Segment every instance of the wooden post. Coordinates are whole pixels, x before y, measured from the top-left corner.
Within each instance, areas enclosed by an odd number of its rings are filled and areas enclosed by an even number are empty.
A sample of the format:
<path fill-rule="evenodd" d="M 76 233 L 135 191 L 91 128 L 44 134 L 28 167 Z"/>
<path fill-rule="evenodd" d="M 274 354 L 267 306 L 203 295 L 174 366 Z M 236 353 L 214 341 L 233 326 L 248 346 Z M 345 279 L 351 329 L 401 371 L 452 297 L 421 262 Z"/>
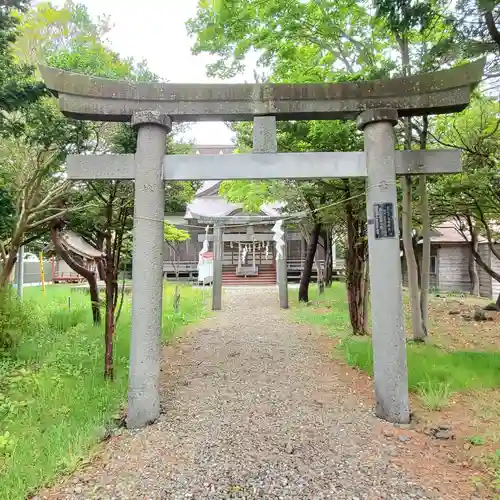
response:
<path fill-rule="evenodd" d="M 220 223 L 216 223 L 214 226 L 214 250 L 213 273 L 213 283 L 212 306 L 212 310 L 216 311 L 221 310 L 222 306 L 222 269 L 223 261 L 222 263 L 223 255 L 223 232 Z"/>
<path fill-rule="evenodd" d="M 40 270 L 41 286 L 43 295 L 45 295 L 46 291 L 45 284 L 44 267 L 43 262 L 43 252 L 40 252 L 39 258 L 40 264 Z"/>
<path fill-rule="evenodd" d="M 254 240 L 253 242 L 253 269 L 254 273 L 256 269 L 256 263 L 255 256 L 256 244 Z"/>
<path fill-rule="evenodd" d="M 17 290 L 17 294 L 21 299 L 23 295 L 24 281 L 24 247 L 20 245 L 18 252 L 17 260 L 16 265 L 16 274 Z"/>

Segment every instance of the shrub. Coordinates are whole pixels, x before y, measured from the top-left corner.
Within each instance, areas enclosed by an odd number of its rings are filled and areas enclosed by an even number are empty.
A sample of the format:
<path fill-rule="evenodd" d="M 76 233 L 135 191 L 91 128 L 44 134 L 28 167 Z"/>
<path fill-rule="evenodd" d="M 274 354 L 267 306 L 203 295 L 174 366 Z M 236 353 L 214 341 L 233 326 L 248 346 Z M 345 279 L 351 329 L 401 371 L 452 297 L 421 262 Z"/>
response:
<path fill-rule="evenodd" d="M 0 292 L 0 352 L 11 351 L 18 343 L 23 333 L 31 327 L 31 320 L 27 310 L 17 296 L 10 290 L 5 290 Z"/>

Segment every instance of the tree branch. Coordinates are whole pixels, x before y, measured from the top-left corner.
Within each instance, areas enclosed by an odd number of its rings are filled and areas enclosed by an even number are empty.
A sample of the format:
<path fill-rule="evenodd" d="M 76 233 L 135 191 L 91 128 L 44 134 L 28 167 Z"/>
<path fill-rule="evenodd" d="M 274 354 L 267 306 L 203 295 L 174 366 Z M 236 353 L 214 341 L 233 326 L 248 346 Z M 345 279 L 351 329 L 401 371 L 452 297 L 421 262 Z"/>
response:
<path fill-rule="evenodd" d="M 487 28 L 490 35 L 494 42 L 496 43 L 498 50 L 500 50 L 500 33 L 495 24 L 495 20 L 494 19 L 492 10 L 486 10 L 484 13 L 484 17 Z"/>

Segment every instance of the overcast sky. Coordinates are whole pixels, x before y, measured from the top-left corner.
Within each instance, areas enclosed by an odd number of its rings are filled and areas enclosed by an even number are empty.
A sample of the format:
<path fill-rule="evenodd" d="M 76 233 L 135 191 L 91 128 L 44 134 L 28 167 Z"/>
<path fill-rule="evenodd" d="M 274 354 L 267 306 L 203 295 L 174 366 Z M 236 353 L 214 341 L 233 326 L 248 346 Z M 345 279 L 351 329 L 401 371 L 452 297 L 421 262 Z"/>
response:
<path fill-rule="evenodd" d="M 206 77 L 206 64 L 214 60 L 207 56 L 192 56 L 190 48 L 194 42 L 186 34 L 185 21 L 194 16 L 196 11 L 197 0 L 77 0 L 87 6 L 91 16 L 110 15 L 113 28 L 108 37 L 110 46 L 122 56 L 131 56 L 137 60 L 147 59 L 150 70 L 171 82 L 190 83 L 214 81 Z M 198 144 L 231 144 L 231 133 L 222 122 L 206 122 L 194 125 L 190 134 Z M 245 74 L 231 81 L 253 81 L 253 68 L 249 67 Z M 63 6 L 64 0 L 53 0 L 53 4 Z"/>

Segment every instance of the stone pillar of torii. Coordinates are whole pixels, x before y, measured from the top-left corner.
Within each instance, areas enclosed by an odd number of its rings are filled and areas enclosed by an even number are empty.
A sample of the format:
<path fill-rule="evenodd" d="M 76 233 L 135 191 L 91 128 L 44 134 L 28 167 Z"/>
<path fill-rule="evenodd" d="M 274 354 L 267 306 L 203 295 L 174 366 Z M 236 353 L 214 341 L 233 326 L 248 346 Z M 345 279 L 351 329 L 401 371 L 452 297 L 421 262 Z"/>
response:
<path fill-rule="evenodd" d="M 460 150 L 395 151 L 393 127 L 401 117 L 446 113 L 462 110 L 468 105 L 471 93 L 482 77 L 485 59 L 470 64 L 444 71 L 388 80 L 362 81 L 331 84 L 150 84 L 114 81 L 69 73 L 51 68 L 40 68 L 47 87 L 57 96 L 62 113 L 77 119 L 130 122 L 138 129 L 137 153 L 133 155 L 69 156 L 67 164 L 69 178 L 75 180 L 134 179 L 135 185 L 132 313 L 131 347 L 127 427 L 141 427 L 156 420 L 160 413 L 159 389 L 164 207 L 164 180 L 294 179 L 367 177 L 367 206 L 370 278 L 372 290 L 372 321 L 375 409 L 378 416 L 391 422 L 408 423 L 410 416 L 402 300 L 402 292 L 396 183 L 396 174 L 433 174 L 458 172 L 460 168 Z M 356 120 L 365 137 L 365 152 L 301 153 L 275 153 L 272 125 L 262 127 L 262 152 L 256 150 L 253 154 L 212 156 L 194 155 L 165 155 L 166 137 L 173 121 L 219 120 L 236 121 L 253 120 L 258 131 L 260 122 L 271 124 L 277 120 Z M 222 246 L 219 242 L 215 248 L 214 291 L 220 287 L 215 275 L 221 276 Z M 215 240 L 222 241 L 222 228 L 217 226 Z"/>

